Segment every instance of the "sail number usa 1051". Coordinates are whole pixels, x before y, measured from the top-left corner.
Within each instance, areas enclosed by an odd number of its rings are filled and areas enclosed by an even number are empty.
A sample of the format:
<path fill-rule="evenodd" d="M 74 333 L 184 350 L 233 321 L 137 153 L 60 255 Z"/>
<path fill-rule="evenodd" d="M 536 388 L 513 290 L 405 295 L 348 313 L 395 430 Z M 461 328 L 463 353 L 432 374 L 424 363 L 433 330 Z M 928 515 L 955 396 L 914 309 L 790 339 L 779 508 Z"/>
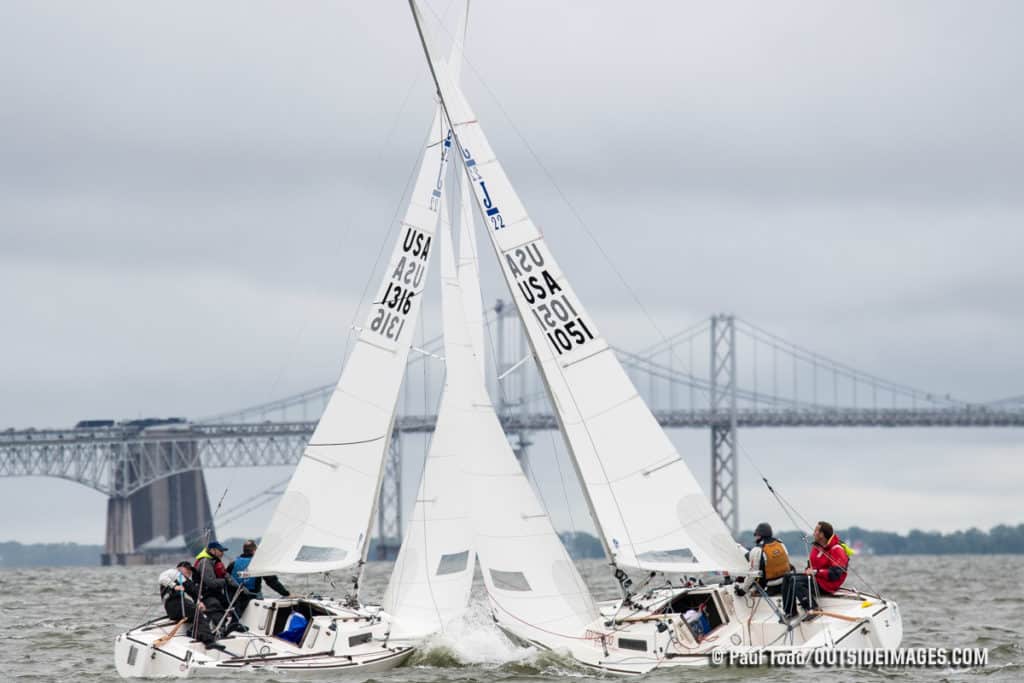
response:
<path fill-rule="evenodd" d="M 571 299 L 571 293 L 564 289 L 547 268 L 547 261 L 537 241 L 505 252 L 505 264 L 519 290 L 518 295 L 524 299 L 543 332 L 559 355 L 563 355 L 595 339 L 595 335 Z"/>
<path fill-rule="evenodd" d="M 432 237 L 410 226 L 406 226 L 406 231 L 401 243 L 401 250 L 399 258 L 393 268 L 382 297 L 376 304 L 376 309 L 368 327 L 373 331 L 392 341 L 396 341 L 401 335 L 408 315 L 412 309 L 414 298 L 420 290 L 427 265 Z"/>

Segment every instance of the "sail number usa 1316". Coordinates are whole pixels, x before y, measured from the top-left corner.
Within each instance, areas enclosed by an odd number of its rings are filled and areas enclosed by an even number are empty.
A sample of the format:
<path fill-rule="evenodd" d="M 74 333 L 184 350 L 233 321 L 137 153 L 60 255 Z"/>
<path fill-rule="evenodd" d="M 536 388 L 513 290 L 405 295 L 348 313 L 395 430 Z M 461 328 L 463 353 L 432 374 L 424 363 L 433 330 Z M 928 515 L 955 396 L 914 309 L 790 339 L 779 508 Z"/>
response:
<path fill-rule="evenodd" d="M 401 335 L 408 315 L 412 309 L 414 297 L 420 291 L 428 260 L 432 237 L 410 226 L 406 226 L 406 232 L 402 240 L 400 256 L 394 267 L 369 325 L 370 329 L 391 341 L 396 341 Z"/>

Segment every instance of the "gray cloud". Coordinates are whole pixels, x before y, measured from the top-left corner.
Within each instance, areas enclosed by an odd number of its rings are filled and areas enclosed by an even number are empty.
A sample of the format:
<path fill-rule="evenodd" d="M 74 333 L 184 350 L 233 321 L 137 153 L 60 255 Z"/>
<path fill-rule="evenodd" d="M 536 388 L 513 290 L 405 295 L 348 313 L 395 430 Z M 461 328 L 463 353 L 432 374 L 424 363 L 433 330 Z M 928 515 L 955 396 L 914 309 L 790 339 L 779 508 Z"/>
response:
<path fill-rule="evenodd" d="M 470 27 L 465 87 L 521 195 L 608 338 L 636 349 L 717 311 L 730 311 L 810 348 L 890 379 L 979 401 L 1024 392 L 1022 290 L 1024 141 L 1020 3 L 993 2 L 814 3 L 558 3 L 474 4 Z M 328 382 L 338 374 L 347 329 L 414 164 L 431 112 L 431 89 L 413 26 L 403 3 L 181 3 L 161 8 L 111 0 L 53 6 L 19 0 L 0 5 L 0 299 L 4 312 L 1 410 L 9 426 L 69 424 L 82 417 L 217 413 Z M 953 510 L 979 499 L 946 490 L 965 476 L 955 463 L 987 445 L 981 433 L 968 432 L 953 444 L 937 432 L 914 434 L 942 465 L 933 486 L 901 481 L 875 487 Z M 506 295 L 493 270 L 484 276 L 487 300 Z M 802 431 L 777 452 L 811 453 Z M 759 435 L 746 443 L 775 457 L 774 445 Z M 522 134 L 556 182 L 556 189 L 518 136 Z M 990 467 L 1020 444 L 1012 433 Z M 814 501 L 814 486 L 793 474 L 802 495 Z M 40 496 L 52 482 L 34 482 L 25 490 Z M 582 230 L 562 193 L 587 222 Z M 892 455 L 884 455 L 863 454 L 867 466 Z M 820 447 L 839 454 L 843 438 Z M 602 250 L 629 284 L 623 288 Z M 425 337 L 440 327 L 427 319 Z M 654 320 L 637 310 L 634 294 Z"/>

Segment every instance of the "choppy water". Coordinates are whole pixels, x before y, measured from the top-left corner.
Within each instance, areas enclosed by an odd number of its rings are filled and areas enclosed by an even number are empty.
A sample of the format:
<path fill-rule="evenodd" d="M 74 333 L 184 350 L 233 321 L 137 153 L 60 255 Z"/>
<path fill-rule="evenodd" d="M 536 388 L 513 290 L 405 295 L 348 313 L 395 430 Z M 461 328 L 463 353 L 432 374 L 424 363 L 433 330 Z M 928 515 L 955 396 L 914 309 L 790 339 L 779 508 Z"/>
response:
<path fill-rule="evenodd" d="M 703 669 L 696 671 L 655 673 L 645 679 L 657 683 L 678 679 L 721 681 L 850 681 L 891 679 L 899 681 L 1024 681 L 1024 563 L 1019 556 L 858 557 L 856 568 L 878 591 L 899 601 L 904 620 L 904 647 L 988 647 L 989 666 L 975 670 L 909 669 L 897 671 L 796 669 Z M 0 570 L 0 681 L 118 681 L 112 658 L 114 635 L 161 613 L 155 587 L 161 567 L 111 568 L 83 568 Z M 260 672 L 235 675 L 231 677 L 255 683 L 302 680 L 387 681 L 397 683 L 472 683 L 477 681 L 532 682 L 569 677 L 583 681 L 619 678 L 597 676 L 554 654 L 514 646 L 491 626 L 478 592 L 473 611 L 466 620 L 435 640 L 407 666 L 389 673 L 365 677 L 316 676 Z M 379 601 L 390 573 L 391 564 L 370 563 L 364 583 L 367 602 Z M 614 591 L 602 562 L 583 562 L 580 567 L 598 597 L 610 596 Z M 334 591 L 320 582 L 297 579 L 289 587 L 295 590 L 312 590 L 339 595 L 345 591 L 341 585 Z"/>

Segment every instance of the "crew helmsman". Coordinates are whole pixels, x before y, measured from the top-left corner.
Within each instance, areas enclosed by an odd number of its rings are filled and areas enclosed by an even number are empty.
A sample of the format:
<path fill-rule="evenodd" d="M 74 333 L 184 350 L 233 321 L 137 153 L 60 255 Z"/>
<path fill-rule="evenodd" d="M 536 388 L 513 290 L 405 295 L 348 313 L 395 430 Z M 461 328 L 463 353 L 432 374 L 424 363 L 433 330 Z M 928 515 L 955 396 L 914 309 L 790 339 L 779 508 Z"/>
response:
<path fill-rule="evenodd" d="M 759 523 L 754 532 L 755 544 L 748 553 L 751 572 L 760 572 L 760 576 L 752 573 L 747 576 L 742 583 L 736 587 L 736 593 L 742 596 L 749 590 L 755 581 L 770 595 L 781 595 L 783 581 L 786 574 L 793 570 L 789 560 L 788 552 L 784 544 L 773 536 L 772 527 L 766 522 Z"/>
<path fill-rule="evenodd" d="M 184 620 L 190 623 L 184 633 L 194 630 L 197 639 L 209 647 L 213 644 L 215 637 L 204 605 L 200 598 L 198 586 L 192 581 L 193 575 L 193 566 L 183 560 L 174 568 L 161 573 L 159 580 L 160 592 L 165 612 L 169 618 L 175 621 Z"/>

